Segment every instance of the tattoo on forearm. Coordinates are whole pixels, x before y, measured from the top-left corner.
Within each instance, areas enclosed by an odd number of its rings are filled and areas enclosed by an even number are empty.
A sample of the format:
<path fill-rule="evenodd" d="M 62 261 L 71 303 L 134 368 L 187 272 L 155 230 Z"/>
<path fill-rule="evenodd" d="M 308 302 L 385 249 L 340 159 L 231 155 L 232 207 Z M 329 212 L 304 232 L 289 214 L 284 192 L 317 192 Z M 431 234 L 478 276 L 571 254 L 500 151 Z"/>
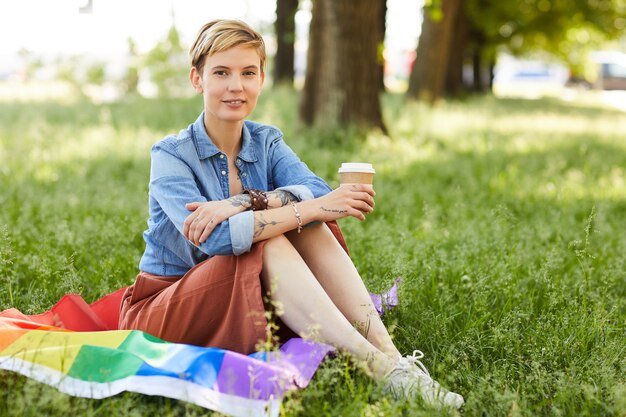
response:
<path fill-rule="evenodd" d="M 258 215 L 256 216 L 255 223 L 254 238 L 258 237 L 265 231 L 266 227 L 271 226 L 275 226 L 283 222 L 271 221 L 267 221 L 263 215 L 262 213 L 258 212 Z"/>
<path fill-rule="evenodd" d="M 251 207 L 251 199 L 249 195 L 245 194 L 238 194 L 228 199 L 231 203 L 232 206 L 237 207 L 241 207 L 247 208 Z"/>
<path fill-rule="evenodd" d="M 322 211 L 336 213 L 347 213 L 347 210 L 332 209 L 326 208 L 322 206 L 320 206 L 320 208 Z"/>
<path fill-rule="evenodd" d="M 276 190 L 267 193 L 267 196 L 273 198 L 278 199 L 280 202 L 281 207 L 289 204 L 292 202 L 297 202 L 298 200 L 293 194 L 287 191 L 281 190 Z"/>
<path fill-rule="evenodd" d="M 287 191 L 281 190 L 277 190 L 266 193 L 269 198 L 275 199 L 279 201 L 281 207 L 290 204 L 291 202 L 295 202 L 299 201 L 293 194 Z M 229 198 L 228 200 L 232 206 L 237 207 L 243 207 L 247 209 L 251 208 L 252 204 L 250 195 L 246 194 L 240 194 Z"/>

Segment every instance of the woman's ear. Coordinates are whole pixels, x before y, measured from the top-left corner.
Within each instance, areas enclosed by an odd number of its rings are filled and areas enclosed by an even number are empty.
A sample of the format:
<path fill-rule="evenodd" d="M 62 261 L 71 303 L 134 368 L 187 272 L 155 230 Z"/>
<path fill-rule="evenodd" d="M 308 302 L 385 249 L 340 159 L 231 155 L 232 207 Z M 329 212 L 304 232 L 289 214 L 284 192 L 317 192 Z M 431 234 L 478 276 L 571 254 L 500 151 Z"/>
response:
<path fill-rule="evenodd" d="M 198 94 L 202 94 L 203 93 L 202 82 L 201 74 L 200 73 L 195 66 L 193 66 L 190 71 L 189 77 L 192 85 L 195 90 Z"/>

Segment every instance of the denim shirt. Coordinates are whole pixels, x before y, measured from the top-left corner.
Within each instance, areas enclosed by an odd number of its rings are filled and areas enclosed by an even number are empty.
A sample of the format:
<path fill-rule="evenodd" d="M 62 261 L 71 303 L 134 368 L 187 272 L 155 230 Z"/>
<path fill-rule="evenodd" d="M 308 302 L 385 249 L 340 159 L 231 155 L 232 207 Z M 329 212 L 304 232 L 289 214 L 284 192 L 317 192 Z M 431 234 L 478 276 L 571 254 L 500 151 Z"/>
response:
<path fill-rule="evenodd" d="M 186 203 L 222 200 L 230 197 L 227 156 L 214 145 L 204 128 L 204 112 L 195 122 L 178 134 L 166 137 L 152 147 L 149 192 L 149 213 L 148 228 L 144 233 L 146 248 L 139 265 L 141 271 L 163 276 L 183 275 L 195 265 L 215 255 L 239 255 L 249 251 L 252 245 L 254 226 L 253 211 L 246 211 L 233 216 L 219 224 L 204 243 L 197 247 L 186 239 L 182 233 L 185 219 L 192 213 L 184 207 Z M 235 161 L 244 188 L 253 188 L 268 191 L 281 189 L 289 192 L 301 201 L 319 197 L 331 191 L 329 185 L 309 169 L 285 143 L 281 131 L 274 127 L 245 120 L 242 132 L 242 147 Z"/>

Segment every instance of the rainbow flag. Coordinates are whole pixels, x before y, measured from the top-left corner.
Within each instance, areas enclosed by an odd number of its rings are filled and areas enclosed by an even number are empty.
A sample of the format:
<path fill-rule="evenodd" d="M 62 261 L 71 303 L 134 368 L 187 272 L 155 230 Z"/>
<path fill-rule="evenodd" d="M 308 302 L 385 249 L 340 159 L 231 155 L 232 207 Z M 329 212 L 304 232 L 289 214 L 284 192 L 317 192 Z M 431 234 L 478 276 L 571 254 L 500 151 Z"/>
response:
<path fill-rule="evenodd" d="M 41 314 L 28 316 L 13 308 L 0 312 L 0 369 L 13 371 L 56 388 L 69 395 L 98 399 L 115 395 L 123 391 L 162 396 L 182 400 L 234 417 L 279 416 L 281 399 L 287 391 L 306 387 L 323 359 L 335 349 L 331 346 L 298 338 L 290 339 L 276 352 L 258 352 L 247 356 L 226 350 L 165 342 L 141 331 L 117 330 L 119 308 L 124 288 L 88 305 L 78 294 L 65 295 L 51 310 Z M 381 295 L 370 294 L 379 313 L 397 305 L 397 289 L 398 279 L 390 290 Z"/>
<path fill-rule="evenodd" d="M 288 341 L 277 352 L 259 352 L 247 356 L 226 350 L 165 342 L 141 331 L 107 330 L 107 326 L 114 326 L 115 311 L 119 311 L 119 294 L 111 294 L 108 304 L 117 305 L 117 310 L 103 306 L 103 299 L 89 306 L 77 295 L 65 296 L 51 311 L 35 316 L 26 316 L 14 309 L 0 311 L 0 369 L 10 370 L 54 387 L 60 391 L 71 395 L 98 399 L 115 395 L 123 391 L 131 391 L 149 395 L 158 395 L 186 401 L 232 416 L 278 416 L 281 399 L 286 391 L 305 387 L 326 355 L 334 349 L 330 346 L 297 338 Z M 112 313 L 110 318 L 97 313 L 98 309 Z M 62 323 L 65 328 L 56 326 L 51 323 Z"/>

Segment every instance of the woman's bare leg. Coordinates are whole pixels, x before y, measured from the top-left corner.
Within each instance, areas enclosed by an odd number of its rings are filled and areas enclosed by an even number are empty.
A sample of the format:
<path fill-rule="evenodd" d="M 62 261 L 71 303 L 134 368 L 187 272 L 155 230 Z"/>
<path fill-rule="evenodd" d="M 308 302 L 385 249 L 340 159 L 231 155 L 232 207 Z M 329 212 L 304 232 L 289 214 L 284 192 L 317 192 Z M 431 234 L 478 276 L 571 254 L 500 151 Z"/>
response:
<path fill-rule="evenodd" d="M 278 310 L 282 310 L 281 320 L 300 336 L 307 337 L 312 333 L 321 341 L 350 352 L 354 356 L 366 363 L 376 379 L 380 379 L 395 367 L 396 361 L 382 352 L 360 334 L 336 306 L 310 270 L 298 252 L 284 235 L 282 235 L 268 240 L 264 247 L 263 260 L 262 281 L 264 288 L 269 289 L 272 300 L 280 305 Z"/>
<path fill-rule="evenodd" d="M 304 228 L 300 234 L 291 232 L 286 235 L 302 257 L 324 290 L 347 319 L 360 330 L 369 341 L 379 349 L 394 358 L 400 358 L 400 354 L 373 304 L 369 294 L 361 278 L 352 261 L 338 242 L 328 227 L 324 224 L 316 224 Z"/>

